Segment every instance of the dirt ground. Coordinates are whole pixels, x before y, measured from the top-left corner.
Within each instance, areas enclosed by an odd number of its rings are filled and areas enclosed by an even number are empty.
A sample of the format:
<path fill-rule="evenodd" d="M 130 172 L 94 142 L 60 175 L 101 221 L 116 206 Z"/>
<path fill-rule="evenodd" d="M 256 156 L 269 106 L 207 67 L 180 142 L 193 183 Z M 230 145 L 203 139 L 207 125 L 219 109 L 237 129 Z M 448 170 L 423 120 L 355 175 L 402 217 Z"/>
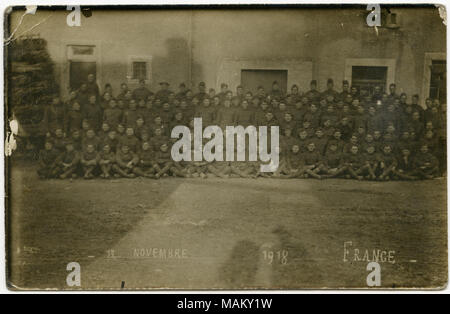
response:
<path fill-rule="evenodd" d="M 260 288 L 275 289 L 328 288 L 367 288 L 366 279 L 370 272 L 365 268 L 375 258 L 381 266 L 381 288 L 441 288 L 447 283 L 447 250 L 446 181 L 442 179 L 418 182 L 361 182 L 346 180 L 205 179 L 183 179 L 169 178 L 157 181 L 146 179 L 49 181 L 39 181 L 32 165 L 22 164 L 11 167 L 9 223 L 11 227 L 9 241 L 9 273 L 11 286 L 22 289 L 66 289 L 67 264 L 74 261 L 81 265 L 81 289 L 159 288 L 182 289 L 229 289 Z"/>

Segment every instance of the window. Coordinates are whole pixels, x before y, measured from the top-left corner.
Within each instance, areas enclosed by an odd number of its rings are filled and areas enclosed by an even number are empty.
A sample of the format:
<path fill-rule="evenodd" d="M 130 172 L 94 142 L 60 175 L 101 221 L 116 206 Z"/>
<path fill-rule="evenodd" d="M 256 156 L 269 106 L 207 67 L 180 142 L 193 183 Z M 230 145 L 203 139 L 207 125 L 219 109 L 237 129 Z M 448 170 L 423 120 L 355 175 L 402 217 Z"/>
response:
<path fill-rule="evenodd" d="M 371 95 L 375 87 L 376 86 L 380 86 L 383 92 L 385 91 L 387 78 L 388 67 L 382 66 L 352 66 L 352 86 L 356 86 L 359 90 L 364 89 L 368 90 Z"/>
<path fill-rule="evenodd" d="M 147 63 L 145 62 L 133 62 L 132 69 L 132 79 L 137 80 L 146 79 L 147 77 Z"/>
<path fill-rule="evenodd" d="M 430 90 L 429 97 L 433 99 L 439 99 L 441 103 L 446 103 L 446 60 L 432 60 L 431 69 L 430 86 Z"/>
<path fill-rule="evenodd" d="M 151 64 L 152 60 L 152 56 L 129 56 L 128 61 L 129 59 L 128 66 L 128 82 L 132 84 L 137 84 L 141 80 L 145 80 L 148 84 L 151 80 L 152 74 L 151 72 L 152 68 Z"/>
<path fill-rule="evenodd" d="M 94 53 L 94 46 L 71 46 L 72 51 L 73 55 L 93 55 Z"/>

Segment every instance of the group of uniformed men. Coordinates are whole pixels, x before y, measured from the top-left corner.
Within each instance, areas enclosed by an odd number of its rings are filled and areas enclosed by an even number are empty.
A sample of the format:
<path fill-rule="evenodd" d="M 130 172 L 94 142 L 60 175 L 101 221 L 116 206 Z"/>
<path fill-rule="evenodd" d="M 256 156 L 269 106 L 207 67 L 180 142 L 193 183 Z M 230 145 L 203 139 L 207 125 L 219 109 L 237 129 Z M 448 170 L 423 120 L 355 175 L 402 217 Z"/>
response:
<path fill-rule="evenodd" d="M 335 91 L 333 79 L 328 79 L 326 91 L 318 92 L 316 80 L 311 81 L 309 91 L 301 92 L 297 85 L 293 85 L 289 93 L 285 93 L 277 82 L 273 82 L 271 90 L 267 91 L 261 86 L 255 91 L 248 91 L 240 85 L 233 94 L 227 84 L 221 84 L 219 93 L 211 87 L 208 91 L 203 81 L 195 92 L 180 83 L 178 92 L 171 91 L 167 82 L 160 82 L 160 90 L 154 93 L 147 88 L 143 79 L 133 91 L 124 82 L 118 93 L 114 93 L 110 84 L 106 84 L 102 94 L 92 73 L 77 90 L 73 90 L 64 103 L 57 94 L 44 113 L 44 125 L 46 132 L 45 147 L 40 151 L 38 175 L 42 178 L 72 179 L 81 176 L 88 179 L 98 176 L 102 178 L 119 177 L 133 178 L 138 176 L 158 179 L 166 176 L 191 177 L 236 177 L 315 178 L 319 179 L 337 177 L 372 180 L 404 180 L 431 179 L 445 174 L 446 154 L 446 123 L 443 105 L 436 99 L 426 99 L 424 108 L 419 105 L 419 95 L 414 95 L 409 99 L 405 93 L 397 94 L 395 83 L 385 93 L 380 85 L 372 89 L 350 86 L 348 81 L 342 81 L 342 92 Z M 274 172 L 260 172 L 260 162 L 230 161 L 200 162 L 174 162 L 171 157 L 171 146 L 175 139 L 170 138 L 172 128 L 180 124 L 192 128 L 195 117 L 202 118 L 203 128 L 209 125 L 228 126 L 280 126 L 280 165 Z"/>

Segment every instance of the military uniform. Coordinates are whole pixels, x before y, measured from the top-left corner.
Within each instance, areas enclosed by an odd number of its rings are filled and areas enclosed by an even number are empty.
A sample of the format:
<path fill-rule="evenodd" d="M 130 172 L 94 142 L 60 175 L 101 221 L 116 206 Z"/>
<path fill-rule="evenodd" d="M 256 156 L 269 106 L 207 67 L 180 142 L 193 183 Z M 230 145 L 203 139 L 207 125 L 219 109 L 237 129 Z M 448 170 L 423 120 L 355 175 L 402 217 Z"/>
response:
<path fill-rule="evenodd" d="M 328 138 L 324 136 L 320 137 L 316 136 L 313 140 L 314 143 L 316 148 L 316 152 L 317 152 L 321 155 L 319 156 L 323 156 L 324 153 L 328 143 Z"/>
<path fill-rule="evenodd" d="M 281 135 L 280 138 L 279 144 L 283 151 L 290 151 L 294 145 L 298 145 L 300 144 L 296 138 L 291 135 L 292 136 Z"/>
<path fill-rule="evenodd" d="M 82 111 L 82 117 L 87 120 L 89 124 L 95 131 L 99 130 L 100 126 L 102 122 L 102 113 L 100 108 L 99 105 L 95 104 L 89 104 L 85 106 L 84 107 Z"/>
<path fill-rule="evenodd" d="M 347 152 L 344 158 L 346 169 L 348 171 L 349 175 L 355 179 L 363 179 L 360 175 L 362 171 L 363 162 L 361 154 L 359 152 L 357 153 Z"/>
<path fill-rule="evenodd" d="M 424 153 L 422 152 L 418 152 L 415 157 L 414 160 L 415 174 L 419 175 L 422 179 L 423 178 L 429 179 L 438 175 L 439 165 L 438 159 L 432 154 L 429 152 Z"/>
<path fill-rule="evenodd" d="M 57 160 L 60 154 L 60 152 L 52 147 L 50 150 L 44 149 L 39 152 L 39 156 L 38 160 L 39 162 L 39 166 L 37 172 L 40 178 L 43 179 L 47 179 L 55 176 L 55 173 Z"/>
<path fill-rule="evenodd" d="M 165 152 L 161 150 L 161 147 L 155 154 L 153 163 L 153 167 L 155 170 L 155 178 L 159 179 L 161 177 L 167 174 L 170 174 L 170 172 L 173 167 L 173 162 L 171 158 L 171 155 L 170 150 L 165 151 Z"/>
<path fill-rule="evenodd" d="M 246 109 L 242 108 L 240 108 L 236 113 L 236 121 L 237 125 L 242 125 L 240 126 L 246 127 L 252 125 L 254 125 L 254 113 L 251 109 L 247 108 Z"/>
<path fill-rule="evenodd" d="M 140 145 L 139 139 L 134 135 L 128 136 L 130 135 L 124 135 L 119 141 L 119 151 L 122 146 L 127 145 L 132 152 L 136 153 L 139 151 Z"/>
<path fill-rule="evenodd" d="M 286 129 L 288 129 L 292 130 L 292 134 L 296 134 L 297 128 L 297 123 L 293 120 L 287 121 L 286 119 L 282 119 L 279 124 L 280 126 L 280 130 L 281 134 L 285 134 Z"/>
<path fill-rule="evenodd" d="M 119 144 L 119 139 L 116 137 L 112 138 L 108 135 L 103 141 L 101 144 L 101 148 L 102 147 L 106 145 L 109 145 L 111 149 L 111 151 L 115 153 Z"/>
<path fill-rule="evenodd" d="M 414 165 L 414 159 L 410 156 L 412 155 L 403 155 L 397 158 L 398 163 L 396 168 L 394 171 L 395 174 L 402 179 L 410 180 L 414 180 L 416 179 L 415 174 L 416 173 Z"/>
<path fill-rule="evenodd" d="M 133 170 L 134 173 L 139 176 L 153 178 L 154 176 L 155 170 L 153 166 L 155 161 L 155 155 L 156 155 L 151 147 L 145 150 L 141 148 L 140 152 L 136 155 L 138 155 L 138 162 L 136 166 Z"/>
<path fill-rule="evenodd" d="M 362 173 L 363 175 L 367 175 L 368 174 L 370 179 L 376 179 L 376 172 L 380 161 L 380 157 L 378 153 L 376 152 L 371 153 L 367 152 L 367 148 L 366 150 L 362 155 L 363 164 L 364 164 Z"/>
<path fill-rule="evenodd" d="M 340 138 L 338 139 L 334 137 L 333 137 L 328 140 L 326 151 L 327 152 L 329 147 L 332 145 L 336 145 L 337 147 L 337 152 L 343 153 L 345 145 L 345 141 L 344 141 L 341 139 Z"/>
<path fill-rule="evenodd" d="M 118 125 L 118 124 L 122 123 L 123 119 L 123 114 L 122 110 L 116 107 L 114 108 L 106 108 L 103 114 L 103 122 L 107 122 L 110 126 L 112 129 L 116 129 Z"/>
<path fill-rule="evenodd" d="M 210 125 L 214 125 L 215 119 L 215 111 L 213 107 L 209 106 L 208 107 L 202 106 L 197 109 L 195 115 L 196 118 L 202 118 L 202 123 L 203 127 L 206 127 Z"/>
<path fill-rule="evenodd" d="M 115 161 L 115 157 L 116 155 L 111 149 L 109 152 L 105 152 L 103 149 L 98 155 L 99 155 L 99 165 L 101 169 L 102 172 L 101 177 L 106 178 L 104 179 L 109 178 L 111 173 L 112 167 Z"/>
<path fill-rule="evenodd" d="M 82 140 L 82 150 L 84 150 L 86 149 L 88 145 L 93 145 L 94 149 L 97 150 L 100 148 L 100 139 L 96 136 L 91 137 L 85 136 Z"/>
<path fill-rule="evenodd" d="M 149 96 L 153 95 L 153 94 L 148 88 L 144 87 L 137 87 L 132 93 L 133 97 L 135 100 L 139 100 L 142 99 L 147 100 Z"/>
<path fill-rule="evenodd" d="M 311 89 L 305 93 L 305 95 L 310 101 L 314 102 L 318 101 L 321 96 L 321 94 L 318 90 L 314 89 Z"/>
<path fill-rule="evenodd" d="M 79 130 L 81 129 L 82 121 L 82 115 L 81 111 L 77 110 L 70 110 L 66 115 L 64 121 L 64 131 L 67 135 L 71 133 L 75 130 Z"/>
<path fill-rule="evenodd" d="M 74 149 L 71 151 L 67 150 L 60 155 L 57 161 L 57 175 L 59 175 L 61 179 L 64 179 L 70 176 L 75 173 L 77 169 L 80 161 L 80 153 Z M 69 143 L 72 144 L 73 146 L 73 143 Z"/>
<path fill-rule="evenodd" d="M 129 151 L 125 153 L 122 149 L 118 149 L 116 153 L 115 163 L 112 168 L 114 172 L 116 177 L 126 177 L 131 178 L 136 176 L 133 172 L 134 168 L 137 164 L 139 160 L 137 154 L 130 150 Z"/>
<path fill-rule="evenodd" d="M 303 117 L 303 122 L 307 121 L 310 122 L 312 128 L 316 128 L 320 126 L 320 122 L 321 114 L 319 110 L 318 110 L 315 112 L 309 111 L 305 113 L 305 114 Z"/>
<path fill-rule="evenodd" d="M 379 178 L 383 180 L 388 179 L 390 174 L 393 173 L 394 169 L 396 168 L 398 163 L 395 155 L 393 152 L 389 153 L 387 153 L 383 152 L 380 156 L 380 167 L 382 172 Z"/>
<path fill-rule="evenodd" d="M 286 159 L 286 168 L 284 172 L 284 174 L 285 174 L 289 176 L 289 178 L 299 178 L 303 176 L 305 172 L 304 169 L 304 161 L 301 152 L 295 153 L 291 151 L 287 156 Z"/>
<path fill-rule="evenodd" d="M 65 147 L 66 141 L 64 137 L 62 136 L 60 137 L 56 136 L 55 136 L 50 139 L 51 140 L 53 144 L 53 148 L 57 150 L 57 151 L 61 153 L 61 152 L 65 151 Z"/>
<path fill-rule="evenodd" d="M 323 159 L 324 166 L 325 166 L 327 170 L 341 168 L 343 165 L 343 160 L 344 156 L 342 152 L 337 151 L 333 151 L 329 149 L 327 149 Z"/>
<path fill-rule="evenodd" d="M 96 150 L 90 152 L 86 150 L 84 150 L 81 154 L 81 160 L 80 162 L 82 166 L 83 170 L 84 178 L 89 179 L 93 177 L 93 172 L 95 169 L 97 165 L 99 160 L 99 156 Z"/>
<path fill-rule="evenodd" d="M 236 124 L 236 114 L 235 110 L 230 107 L 226 107 L 222 106 L 217 110 L 216 117 L 216 124 L 222 128 L 223 129 L 227 126 L 232 126 Z"/>
<path fill-rule="evenodd" d="M 169 96 L 172 92 L 168 89 L 169 84 L 166 82 L 161 82 L 160 85 L 163 86 L 167 86 L 167 89 L 162 89 L 155 93 L 155 99 L 158 99 L 162 101 L 160 102 L 166 102 L 169 100 Z"/>
<path fill-rule="evenodd" d="M 310 151 L 308 150 L 302 154 L 304 164 L 306 165 L 304 166 L 312 166 L 317 167 L 322 162 L 322 158 L 319 152 L 315 151 Z"/>
<path fill-rule="evenodd" d="M 382 130 L 384 125 L 383 126 L 383 121 L 382 116 L 376 113 L 372 115 L 370 114 L 367 115 L 367 130 L 368 132 L 372 132 L 376 130 Z"/>

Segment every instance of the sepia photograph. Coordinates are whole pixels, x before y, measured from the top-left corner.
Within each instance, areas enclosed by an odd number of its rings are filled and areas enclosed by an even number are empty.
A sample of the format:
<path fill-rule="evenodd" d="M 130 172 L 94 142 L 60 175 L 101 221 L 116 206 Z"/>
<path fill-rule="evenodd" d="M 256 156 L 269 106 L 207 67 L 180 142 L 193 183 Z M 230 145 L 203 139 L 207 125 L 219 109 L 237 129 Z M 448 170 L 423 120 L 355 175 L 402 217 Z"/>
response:
<path fill-rule="evenodd" d="M 6 286 L 12 291 L 145 290 L 336 290 L 340 289 L 409 290 L 445 290 L 448 281 L 447 188 L 447 151 L 446 8 L 442 5 L 361 4 L 357 5 L 313 4 L 309 5 L 41 6 L 10 6 L 4 13 L 4 92 L 6 259 Z M 234 308 L 231 300 L 221 303 L 222 308 Z M 186 298 L 178 307 L 190 308 Z M 269 305 L 258 299 L 258 308 Z"/>

